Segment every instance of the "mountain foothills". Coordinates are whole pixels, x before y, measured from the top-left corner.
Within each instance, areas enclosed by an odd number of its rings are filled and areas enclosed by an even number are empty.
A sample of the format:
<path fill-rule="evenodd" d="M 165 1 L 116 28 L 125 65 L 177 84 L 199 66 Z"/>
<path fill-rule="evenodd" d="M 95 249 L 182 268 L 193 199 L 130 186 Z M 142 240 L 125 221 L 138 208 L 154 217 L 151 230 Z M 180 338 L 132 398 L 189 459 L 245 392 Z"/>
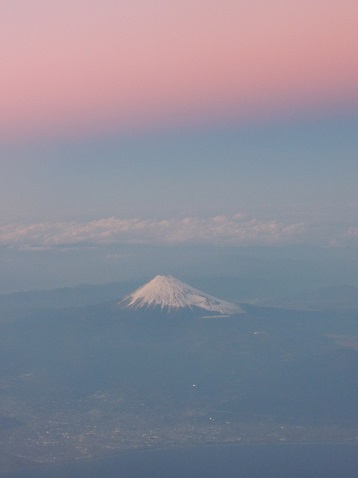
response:
<path fill-rule="evenodd" d="M 226 301 L 200 291 L 170 276 L 158 276 L 122 298 L 95 305 L 35 310 L 31 307 L 21 315 L 0 323 L 0 473 L 18 467 L 64 462 L 92 457 L 99 457 L 129 449 L 182 446 L 209 443 L 355 443 L 358 435 L 358 376 L 358 308 L 316 310 L 258 306 Z"/>

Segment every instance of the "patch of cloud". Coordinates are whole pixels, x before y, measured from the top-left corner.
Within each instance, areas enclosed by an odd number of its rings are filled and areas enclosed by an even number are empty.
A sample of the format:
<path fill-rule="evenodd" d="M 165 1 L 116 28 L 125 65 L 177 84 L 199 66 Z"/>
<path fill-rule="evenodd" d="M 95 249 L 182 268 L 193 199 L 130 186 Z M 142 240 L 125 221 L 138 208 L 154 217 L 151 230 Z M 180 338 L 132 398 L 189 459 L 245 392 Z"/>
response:
<path fill-rule="evenodd" d="M 30 224 L 11 224 L 0 226 L 0 246 L 18 248 L 30 250 L 40 250 L 59 247 L 97 246 L 121 244 L 149 244 L 166 245 L 187 244 L 226 245 L 277 244 L 298 242 L 306 229 L 303 223 L 287 224 L 274 220 L 267 221 L 251 218 L 243 214 L 230 215 L 222 215 L 205 218 L 194 217 L 155 219 L 122 218 L 112 217 L 89 221 L 84 223 L 72 221 L 68 222 L 49 222 Z"/>
<path fill-rule="evenodd" d="M 343 227 L 340 229 L 334 231 L 334 235 L 329 242 L 329 246 L 341 248 L 342 247 L 358 247 L 358 226 L 350 226 L 348 227 Z"/>
<path fill-rule="evenodd" d="M 346 229 L 342 241 L 345 245 L 352 246 L 357 246 L 358 244 L 358 226 L 351 226 Z"/>
<path fill-rule="evenodd" d="M 358 239 L 358 226 L 354 226 L 356 227 L 349 227 L 346 232 L 347 237 L 355 239 Z"/>

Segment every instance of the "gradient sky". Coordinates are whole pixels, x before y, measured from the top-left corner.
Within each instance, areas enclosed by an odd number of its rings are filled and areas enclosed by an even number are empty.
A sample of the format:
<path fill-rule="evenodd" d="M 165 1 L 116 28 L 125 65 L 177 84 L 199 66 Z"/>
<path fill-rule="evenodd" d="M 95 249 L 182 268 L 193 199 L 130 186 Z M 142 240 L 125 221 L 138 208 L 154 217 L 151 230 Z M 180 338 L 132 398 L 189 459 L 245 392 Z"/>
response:
<path fill-rule="evenodd" d="M 77 247 L 102 249 L 139 244 L 157 246 L 250 246 L 311 245 L 323 247 L 347 247 L 358 250 L 358 28 L 358 4 L 356 0 L 175 0 L 168 2 L 157 0 L 26 0 L 0 1 L 0 56 L 3 62 L 0 83 L 0 242 L 3 269 L 12 274 L 12 288 L 25 286 L 15 278 L 25 273 L 18 255 L 11 273 L 14 251 L 40 258 L 41 253 L 72 250 Z M 71 260 L 62 269 L 63 285 L 71 275 Z M 48 284 L 48 275 L 39 273 L 35 285 Z M 98 260 L 93 270 L 101 270 L 101 281 L 107 277 Z M 88 280 L 96 281 L 95 271 Z"/>
<path fill-rule="evenodd" d="M 0 137 L 4 139 L 35 135 L 81 134 L 89 131 L 143 128 L 156 124 L 200 122 L 208 118 L 256 118 L 283 111 L 347 107 L 357 99 L 358 81 L 357 32 L 358 3 L 354 0 L 174 0 L 167 2 L 160 0 L 52 0 L 2 1 L 0 5 L 0 55 L 3 67 L 0 79 Z"/>

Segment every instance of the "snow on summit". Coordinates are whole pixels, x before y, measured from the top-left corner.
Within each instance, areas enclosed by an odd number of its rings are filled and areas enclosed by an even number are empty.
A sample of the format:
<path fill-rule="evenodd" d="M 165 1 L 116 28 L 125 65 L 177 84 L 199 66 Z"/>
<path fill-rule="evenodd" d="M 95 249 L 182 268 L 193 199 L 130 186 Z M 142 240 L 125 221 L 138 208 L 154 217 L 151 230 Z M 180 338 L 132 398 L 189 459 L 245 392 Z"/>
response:
<path fill-rule="evenodd" d="M 216 298 L 194 288 L 171 276 L 166 276 L 158 275 L 138 289 L 123 299 L 120 303 L 123 307 L 136 309 L 160 307 L 161 309 L 176 310 L 183 308 L 191 308 L 195 307 L 204 310 L 221 314 L 232 314 L 241 313 L 242 311 L 238 305 Z"/>

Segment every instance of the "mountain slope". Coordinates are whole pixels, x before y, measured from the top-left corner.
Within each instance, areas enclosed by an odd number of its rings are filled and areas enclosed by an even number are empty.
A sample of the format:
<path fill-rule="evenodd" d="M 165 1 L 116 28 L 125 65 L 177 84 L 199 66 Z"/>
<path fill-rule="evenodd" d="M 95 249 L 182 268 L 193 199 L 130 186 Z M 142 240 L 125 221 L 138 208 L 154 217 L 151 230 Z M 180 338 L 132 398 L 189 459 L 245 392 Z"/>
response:
<path fill-rule="evenodd" d="M 177 311 L 181 309 L 191 309 L 196 308 L 211 313 L 216 313 L 222 315 L 231 315 L 243 312 L 239 305 L 216 298 L 194 288 L 171 276 L 164 276 L 158 275 L 150 281 L 124 298 L 119 304 L 123 308 L 136 310 L 140 309 L 159 308 L 163 311 Z"/>

